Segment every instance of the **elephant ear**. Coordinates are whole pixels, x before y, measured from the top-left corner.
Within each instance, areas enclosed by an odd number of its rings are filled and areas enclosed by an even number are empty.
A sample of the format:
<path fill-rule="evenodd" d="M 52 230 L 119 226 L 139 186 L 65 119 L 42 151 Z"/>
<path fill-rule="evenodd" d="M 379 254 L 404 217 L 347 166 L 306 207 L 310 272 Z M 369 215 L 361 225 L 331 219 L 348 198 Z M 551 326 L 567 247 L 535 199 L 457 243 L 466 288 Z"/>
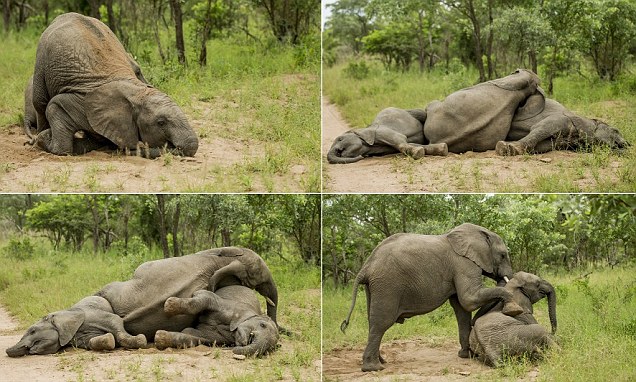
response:
<path fill-rule="evenodd" d="M 492 233 L 484 228 L 472 224 L 466 223 L 457 227 L 448 233 L 447 237 L 454 252 L 459 255 L 466 257 L 478 265 L 481 269 L 487 273 L 494 274 L 494 269 L 491 251 Z"/>
<path fill-rule="evenodd" d="M 537 77 L 531 72 L 527 70 L 522 69 L 518 69 L 513 73 L 505 77 L 489 81 L 488 83 L 492 84 L 502 89 L 512 91 L 518 91 L 527 88 L 536 82 L 531 80 L 533 76 Z M 538 76 L 537 79 L 538 82 Z"/>
<path fill-rule="evenodd" d="M 108 82 L 86 95 L 85 109 L 88 121 L 92 129 L 98 134 L 110 140 L 120 148 L 124 148 L 135 149 L 139 140 L 139 136 L 134 117 L 135 106 L 131 99 L 140 99 L 143 88 L 125 80 Z"/>
<path fill-rule="evenodd" d="M 523 121 L 534 117 L 544 111 L 546 103 L 545 95 L 543 91 L 540 87 L 537 87 L 538 92 L 528 97 L 525 102 L 524 106 L 518 108 L 515 114 L 514 119 L 516 121 Z"/>
<path fill-rule="evenodd" d="M 353 130 L 352 131 L 352 132 L 362 139 L 365 143 L 372 146 L 375 142 L 377 129 L 377 126 L 368 126 L 370 127 Z"/>
<path fill-rule="evenodd" d="M 81 311 L 73 310 L 68 310 L 66 311 L 62 311 L 51 314 L 49 317 L 53 326 L 57 329 L 59 337 L 59 342 L 62 347 L 68 344 L 84 322 L 85 318 L 85 314 Z"/>

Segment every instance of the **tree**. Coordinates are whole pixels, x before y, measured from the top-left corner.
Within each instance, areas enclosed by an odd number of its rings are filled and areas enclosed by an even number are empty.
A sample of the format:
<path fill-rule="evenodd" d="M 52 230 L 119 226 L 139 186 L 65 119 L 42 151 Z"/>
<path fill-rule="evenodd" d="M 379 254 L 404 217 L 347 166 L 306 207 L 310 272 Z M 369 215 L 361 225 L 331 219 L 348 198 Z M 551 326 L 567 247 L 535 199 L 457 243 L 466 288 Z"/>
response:
<path fill-rule="evenodd" d="M 185 52 L 185 46 L 183 32 L 183 20 L 181 5 L 180 0 L 170 0 L 170 5 L 175 25 L 175 34 L 177 54 L 179 63 L 186 67 L 187 64 Z"/>
<path fill-rule="evenodd" d="M 320 8 L 320 0 L 251 0 L 253 4 L 264 10 L 271 30 L 276 39 L 281 42 L 289 42 L 294 45 L 300 43 L 300 39 L 314 28 L 319 28 Z"/>
<path fill-rule="evenodd" d="M 372 15 L 366 10 L 369 0 L 342 0 L 331 4 L 326 5 L 331 8 L 332 16 L 327 22 L 327 28 L 333 36 L 336 39 L 343 45 L 347 46 L 356 54 L 361 53 L 363 47 L 362 38 L 366 36 L 373 30 Z"/>

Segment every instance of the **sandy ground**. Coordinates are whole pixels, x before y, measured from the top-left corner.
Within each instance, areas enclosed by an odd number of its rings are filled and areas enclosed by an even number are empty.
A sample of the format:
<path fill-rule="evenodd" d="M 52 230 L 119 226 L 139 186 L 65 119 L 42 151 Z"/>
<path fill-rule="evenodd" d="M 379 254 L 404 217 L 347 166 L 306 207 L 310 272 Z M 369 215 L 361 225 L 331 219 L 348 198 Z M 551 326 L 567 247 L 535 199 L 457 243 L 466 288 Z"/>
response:
<path fill-rule="evenodd" d="M 240 360 L 233 359 L 231 350 L 200 346 L 191 349 L 179 350 L 169 349 L 162 351 L 151 348 L 132 351 L 124 350 L 117 350 L 109 352 L 96 352 L 79 349 L 73 349 L 54 355 L 11 358 L 6 355 L 5 349 L 16 344 L 24 333 L 17 329 L 17 324 L 0 305 L 0 381 L 5 382 L 27 381 L 32 382 L 82 381 L 221 381 L 233 378 L 242 380 L 242 375 L 256 373 L 267 365 L 267 358 Z M 320 360 L 315 360 L 313 366 L 300 369 L 300 379 L 307 381 L 318 381 L 320 373 Z M 295 351 L 293 343 L 288 338 L 280 338 L 281 347 L 276 351 L 291 353 Z M 294 381 L 294 376 L 287 370 L 281 370 L 281 381 Z"/>
<path fill-rule="evenodd" d="M 435 343 L 431 341 L 417 339 L 413 340 L 400 340 L 383 343 L 381 347 L 381 353 L 387 362 L 384 370 L 377 372 L 361 372 L 363 347 L 333 349 L 323 355 L 323 378 L 324 382 L 333 381 L 440 381 L 455 381 L 494 380 L 498 378 L 495 370 L 484 365 L 476 360 L 459 358 L 457 355 L 458 345 L 454 342 Z M 520 381 L 535 381 L 538 377 L 537 369 L 531 371 Z"/>
<path fill-rule="evenodd" d="M 217 136 L 201 138 L 196 156 L 190 158 L 177 156 L 161 157 L 153 160 L 120 154 L 113 151 L 95 151 L 79 156 L 56 156 L 25 144 L 27 139 L 18 125 L 0 128 L 0 191 L 5 192 L 191 192 L 263 192 L 269 190 L 257 173 L 252 176 L 248 186 L 236 178 L 235 165 L 241 165 L 265 156 L 263 145 L 257 142 L 225 139 Z M 300 164 L 291 167 L 289 173 L 266 180 L 273 185 L 273 192 L 303 192 L 302 181 L 308 176 L 306 167 Z M 190 121 L 196 132 L 214 130 L 213 122 L 204 119 Z"/>
<path fill-rule="evenodd" d="M 555 151 L 540 155 L 509 157 L 497 156 L 494 150 L 481 153 L 470 152 L 462 154 L 450 154 L 446 157 L 429 156 L 417 161 L 400 154 L 378 157 L 366 158 L 356 163 L 335 165 L 327 163 L 326 155 L 335 138 L 351 128 L 341 115 L 336 107 L 323 97 L 322 106 L 323 192 L 347 193 L 458 192 L 524 192 L 537 190 L 537 177 L 553 175 L 558 179 L 562 173 L 570 176 L 573 184 L 567 187 L 571 191 L 594 191 L 597 183 L 594 177 L 610 183 L 617 180 L 620 162 L 613 160 L 596 174 L 580 165 L 581 159 L 592 154 L 561 151 Z"/>

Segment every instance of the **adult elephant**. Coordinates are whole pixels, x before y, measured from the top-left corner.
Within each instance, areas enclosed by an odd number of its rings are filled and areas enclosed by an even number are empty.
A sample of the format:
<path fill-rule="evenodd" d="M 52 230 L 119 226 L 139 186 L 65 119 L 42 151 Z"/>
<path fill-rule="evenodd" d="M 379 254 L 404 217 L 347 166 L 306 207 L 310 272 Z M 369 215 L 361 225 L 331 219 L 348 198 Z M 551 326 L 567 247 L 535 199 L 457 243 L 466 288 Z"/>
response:
<path fill-rule="evenodd" d="M 386 155 L 400 152 L 419 160 L 426 155 L 447 155 L 448 150 L 445 144 L 435 145 L 424 145 L 425 141 L 422 123 L 412 115 L 420 110 L 407 110 L 390 107 L 380 111 L 372 123 L 368 127 L 348 131 L 335 139 L 327 155 L 328 162 L 335 164 L 344 164 L 357 162 L 365 157 Z"/>
<path fill-rule="evenodd" d="M 499 366 L 505 356 L 516 356 L 524 354 L 534 358 L 541 355 L 542 349 L 556 345 L 552 337 L 557 331 L 556 296 L 554 288 L 550 283 L 533 274 L 517 271 L 505 286 L 513 295 L 514 300 L 523 308 L 524 312 L 514 317 L 508 316 L 502 313 L 502 304 L 498 303 L 482 307 L 475 316 L 474 325 L 469 338 L 471 351 L 485 363 L 495 367 Z M 533 304 L 546 297 L 548 301 L 548 311 L 552 335 L 542 326 L 537 322 L 533 315 Z"/>
<path fill-rule="evenodd" d="M 630 146 L 617 129 L 599 120 L 582 117 L 570 111 L 557 101 L 550 99 L 546 99 L 542 93 L 538 93 L 529 97 L 524 106 L 519 108 L 515 114 L 511 124 L 511 127 L 505 140 L 497 142 L 496 151 L 498 155 L 520 155 L 526 153 L 543 153 L 554 150 L 565 150 L 586 149 L 592 146 L 604 146 L 617 150 L 623 150 Z"/>
<path fill-rule="evenodd" d="M 508 134 L 514 114 L 518 108 L 530 95 L 543 91 L 539 88 L 540 80 L 536 74 L 529 70 L 519 69 L 512 74 L 502 78 L 485 82 L 453 93 L 448 96 L 442 101 L 433 101 L 425 109 L 413 114 L 424 125 L 425 144 L 437 144 L 446 143 L 450 152 L 461 153 L 468 151 L 475 151 L 480 152 L 495 149 L 497 142 L 504 140 Z"/>
<path fill-rule="evenodd" d="M 50 314 L 31 327 L 16 345 L 7 350 L 7 354 L 14 357 L 30 354 L 50 354 L 69 344 L 90 349 L 107 349 L 119 344 L 125 347 L 142 347 L 140 341 L 153 341 L 157 330 L 180 331 L 195 325 L 198 316 L 190 314 L 170 315 L 164 311 L 164 302 L 171 297 L 191 298 L 196 291 L 203 290 L 211 291 L 230 285 L 242 285 L 256 290 L 267 299 L 267 314 L 275 324 L 278 296 L 277 288 L 270 271 L 262 258 L 247 248 L 227 247 L 202 251 L 191 255 L 146 262 L 137 268 L 131 280 L 109 284 L 92 296 L 85 298 L 69 309 Z M 138 336 L 136 340 L 130 340 L 131 336 Z"/>
<path fill-rule="evenodd" d="M 182 110 L 166 94 L 143 82 L 135 71 L 134 62 L 108 27 L 99 20 L 74 13 L 67 13 L 57 17 L 43 33 L 38 44 L 33 81 L 33 104 L 37 114 L 37 145 L 44 150 L 59 155 L 74 154 L 73 139 L 75 132 L 83 131 L 94 141 L 105 139 L 124 151 L 141 151 L 143 155 L 152 158 L 160 156 L 164 149 L 176 155 L 194 156 L 198 148 L 198 139 Z"/>
<path fill-rule="evenodd" d="M 386 239 L 377 246 L 356 277 L 353 287 L 353 298 L 349 312 L 341 327 L 343 333 L 347 326 L 355 305 L 358 286 L 364 284 L 367 300 L 367 312 L 369 323 L 368 341 L 363 357 L 362 371 L 382 370 L 384 361 L 379 352 L 380 342 L 385 332 L 395 323 L 403 323 L 405 319 L 432 311 L 448 300 L 453 308 L 458 324 L 460 348 L 459 357 L 469 357 L 469 336 L 471 325 L 471 312 L 483 305 L 498 300 L 504 301 L 503 313 L 516 316 L 524 311 L 515 303 L 509 290 L 501 287 L 485 288 L 482 283 L 482 275 L 498 280 L 513 276 L 512 268 L 505 243 L 498 235 L 480 226 L 465 223 L 442 235 L 396 234 Z"/>
<path fill-rule="evenodd" d="M 232 346 L 235 354 L 254 356 L 260 356 L 274 350 L 277 344 L 279 336 L 276 324 L 267 316 L 262 314 L 260 304 L 254 292 L 247 287 L 236 285 L 231 285 L 212 292 L 205 290 L 199 290 L 190 298 L 181 298 L 171 297 L 164 303 L 164 310 L 171 316 L 184 314 L 197 316 L 196 327 L 189 327 L 180 332 L 172 332 L 160 330 L 155 334 L 155 346 L 160 349 L 193 347 L 202 344 L 210 346 Z"/>

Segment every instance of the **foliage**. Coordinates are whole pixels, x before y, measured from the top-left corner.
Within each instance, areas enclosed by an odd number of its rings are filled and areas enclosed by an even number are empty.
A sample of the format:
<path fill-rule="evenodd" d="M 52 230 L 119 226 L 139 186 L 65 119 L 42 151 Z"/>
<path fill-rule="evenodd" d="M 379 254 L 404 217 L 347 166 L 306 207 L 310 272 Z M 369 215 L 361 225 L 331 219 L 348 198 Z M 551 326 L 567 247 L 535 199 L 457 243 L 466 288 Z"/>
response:
<path fill-rule="evenodd" d="M 38 202 L 26 211 L 25 226 L 32 231 L 44 234 L 56 251 L 67 247 L 79 252 L 88 238 L 93 242 L 93 253 L 109 252 L 143 257 L 153 248 L 161 245 L 164 238 L 169 247 L 168 256 L 190 254 L 207 248 L 236 245 L 247 247 L 266 257 L 281 258 L 285 252 L 294 254 L 294 258 L 301 259 L 309 264 L 318 264 L 320 260 L 320 195 L 237 195 L 201 194 L 162 195 L 165 204 L 161 207 L 155 195 L 123 195 L 109 194 L 37 196 Z M 0 195 L 0 206 L 12 206 L 17 201 L 12 195 Z M 9 251 L 13 253 L 19 249 L 18 243 L 14 243 Z M 13 257 L 29 255 L 21 250 Z M 163 219 L 164 231 L 160 229 Z"/>
<path fill-rule="evenodd" d="M 636 198 L 632 195 L 459 195 L 326 195 L 323 213 L 324 224 L 323 239 L 323 282 L 336 286 L 343 286 L 350 282 L 374 249 L 384 238 L 399 232 L 411 232 L 425 234 L 441 234 L 464 222 L 469 222 L 483 226 L 499 234 L 509 248 L 513 268 L 541 274 L 547 269 L 587 267 L 628 264 L 636 260 L 636 254 L 633 249 Z"/>

